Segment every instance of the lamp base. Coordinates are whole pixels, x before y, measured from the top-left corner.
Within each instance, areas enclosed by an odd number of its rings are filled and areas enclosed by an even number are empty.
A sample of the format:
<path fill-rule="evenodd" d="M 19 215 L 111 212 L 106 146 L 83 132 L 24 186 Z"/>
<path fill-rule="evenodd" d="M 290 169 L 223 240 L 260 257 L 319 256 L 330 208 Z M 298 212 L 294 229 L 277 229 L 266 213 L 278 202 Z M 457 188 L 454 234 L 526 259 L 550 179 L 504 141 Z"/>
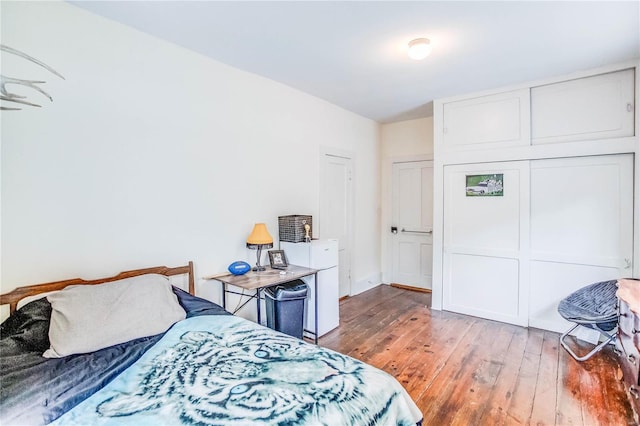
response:
<path fill-rule="evenodd" d="M 267 270 L 266 269 L 266 267 L 261 265 L 260 262 L 261 261 L 262 245 L 259 245 L 257 251 L 257 257 L 256 266 L 252 268 L 252 271 L 258 271 L 258 272 Z"/>

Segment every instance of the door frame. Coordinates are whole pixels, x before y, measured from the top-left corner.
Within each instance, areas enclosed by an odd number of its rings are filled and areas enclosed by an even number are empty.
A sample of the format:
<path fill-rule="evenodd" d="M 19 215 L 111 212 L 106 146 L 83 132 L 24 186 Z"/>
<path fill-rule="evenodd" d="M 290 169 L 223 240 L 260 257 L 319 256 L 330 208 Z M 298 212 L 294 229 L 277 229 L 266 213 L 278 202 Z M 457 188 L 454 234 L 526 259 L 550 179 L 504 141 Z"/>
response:
<path fill-rule="evenodd" d="M 393 261 L 393 241 L 391 237 L 390 230 L 393 220 L 393 209 L 392 205 L 393 195 L 393 163 L 402 163 L 426 161 L 434 161 L 434 156 L 431 154 L 421 154 L 419 155 L 394 156 L 387 159 L 383 164 L 382 176 L 386 177 L 382 179 L 381 222 L 381 246 L 382 282 L 386 284 L 391 284 Z M 434 163 L 434 175 L 435 173 L 435 161 Z"/>
<path fill-rule="evenodd" d="M 347 236 L 347 240 L 350 251 L 349 260 L 349 273 L 348 296 L 352 296 L 353 282 L 353 264 L 354 242 L 354 236 L 355 232 L 354 227 L 355 191 L 356 181 L 356 154 L 352 151 L 323 146 L 321 145 L 319 155 L 319 185 L 318 204 L 319 219 L 317 222 L 315 235 L 322 236 L 322 223 L 326 214 L 324 199 L 326 190 L 325 183 L 327 172 L 325 165 L 325 159 L 327 156 L 332 157 L 336 157 L 350 160 L 351 164 L 351 182 L 348 197 L 348 212 L 347 223 L 348 229 Z"/>

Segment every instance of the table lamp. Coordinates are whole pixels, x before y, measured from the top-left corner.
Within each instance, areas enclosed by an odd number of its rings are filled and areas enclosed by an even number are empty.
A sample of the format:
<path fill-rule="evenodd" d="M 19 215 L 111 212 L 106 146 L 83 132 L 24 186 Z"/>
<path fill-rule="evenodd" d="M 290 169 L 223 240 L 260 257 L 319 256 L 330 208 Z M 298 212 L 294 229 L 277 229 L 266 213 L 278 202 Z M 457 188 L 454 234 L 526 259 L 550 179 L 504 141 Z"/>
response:
<path fill-rule="evenodd" d="M 257 259 L 256 266 L 251 270 L 256 271 L 263 271 L 267 269 L 260 264 L 261 260 L 262 248 L 273 248 L 273 238 L 269 233 L 265 224 L 263 223 L 256 223 L 251 233 L 245 242 L 248 249 L 257 249 Z"/>

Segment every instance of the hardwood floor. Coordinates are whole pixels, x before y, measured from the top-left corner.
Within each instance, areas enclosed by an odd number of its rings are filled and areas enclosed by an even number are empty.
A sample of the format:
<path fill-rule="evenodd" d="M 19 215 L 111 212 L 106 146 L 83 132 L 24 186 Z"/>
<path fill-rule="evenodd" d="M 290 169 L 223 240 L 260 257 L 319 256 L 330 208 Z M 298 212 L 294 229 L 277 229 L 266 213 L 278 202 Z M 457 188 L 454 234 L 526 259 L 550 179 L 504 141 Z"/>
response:
<path fill-rule="evenodd" d="M 432 295 L 381 285 L 373 289 L 340 302 L 340 327 L 320 339 L 320 345 L 347 354 L 384 370 L 397 378 L 406 388 L 424 415 L 424 425 L 516 425 L 521 424 L 544 425 L 635 425 L 622 383 L 617 378 L 618 365 L 613 350 L 609 347 L 584 363 L 575 362 L 559 344 L 559 334 L 537 329 L 530 329 L 448 312 L 429 310 Z"/>

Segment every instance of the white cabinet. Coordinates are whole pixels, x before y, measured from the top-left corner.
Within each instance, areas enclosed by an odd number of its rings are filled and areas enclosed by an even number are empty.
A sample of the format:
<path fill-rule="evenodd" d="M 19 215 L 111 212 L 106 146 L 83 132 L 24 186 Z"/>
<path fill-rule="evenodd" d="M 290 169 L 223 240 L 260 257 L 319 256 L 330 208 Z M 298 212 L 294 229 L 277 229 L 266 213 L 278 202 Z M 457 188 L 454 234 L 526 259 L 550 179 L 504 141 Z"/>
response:
<path fill-rule="evenodd" d="M 529 144 L 529 89 L 514 91 L 450 102 L 443 104 L 443 149 L 450 151 L 459 151 L 509 147 Z"/>
<path fill-rule="evenodd" d="M 629 69 L 523 89 L 442 103 L 442 150 L 449 153 L 477 150 L 486 150 L 566 142 L 629 137 L 634 136 L 635 98 L 635 69 Z"/>
<path fill-rule="evenodd" d="M 634 69 L 620 71 L 531 88 L 531 136 L 533 145 L 540 144 L 626 137 L 634 135 Z"/>

